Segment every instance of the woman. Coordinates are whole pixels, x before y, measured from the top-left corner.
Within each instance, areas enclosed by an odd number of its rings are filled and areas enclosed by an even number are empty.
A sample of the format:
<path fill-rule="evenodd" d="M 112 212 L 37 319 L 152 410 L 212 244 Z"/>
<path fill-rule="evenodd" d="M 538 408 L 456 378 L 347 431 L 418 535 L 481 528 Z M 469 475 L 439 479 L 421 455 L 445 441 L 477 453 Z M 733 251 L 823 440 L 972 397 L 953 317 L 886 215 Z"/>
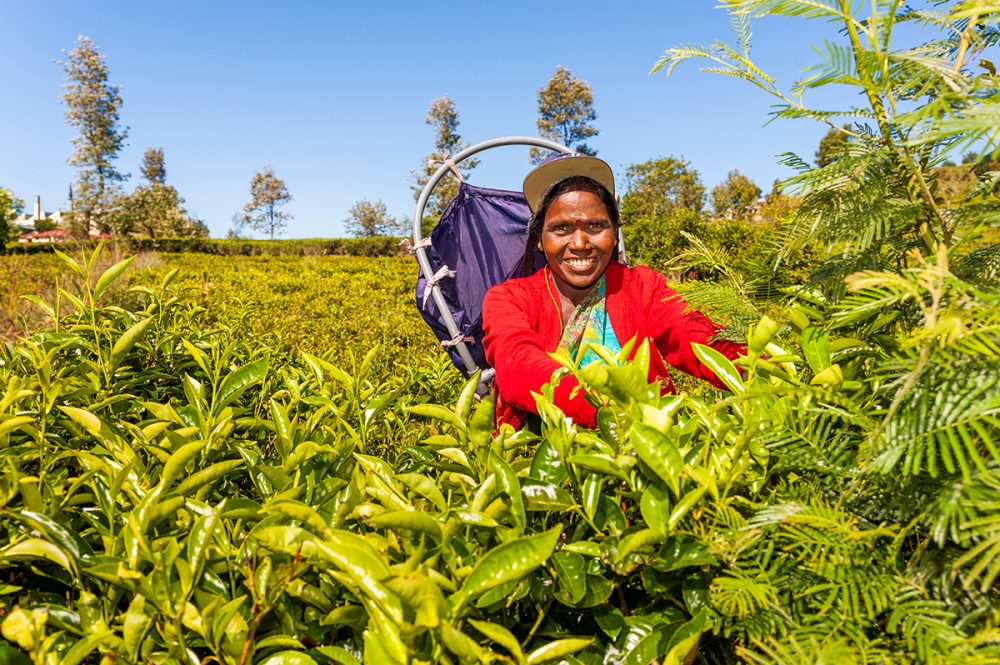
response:
<path fill-rule="evenodd" d="M 667 286 L 664 276 L 646 267 L 628 268 L 618 261 L 617 239 L 620 222 L 611 169 L 604 161 L 584 155 L 572 154 L 550 158 L 529 173 L 524 182 L 524 192 L 532 212 L 522 277 L 498 284 L 488 291 L 483 304 L 484 344 L 486 359 L 496 371 L 496 423 L 521 427 L 529 413 L 537 413 L 534 396 L 560 366 L 548 354 L 560 348 L 584 364 L 597 356 L 579 355 L 588 343 L 597 343 L 617 351 L 633 337 L 651 340 L 650 380 L 660 380 L 667 392 L 674 390 L 666 366 L 672 366 L 722 387 L 721 382 L 695 357 L 691 343 L 707 344 L 732 359 L 745 352 L 743 346 L 725 341 L 712 341 L 719 329 L 700 312 L 685 312 L 685 302 Z M 554 390 L 555 403 L 580 426 L 595 427 L 596 410 L 579 390 L 574 396 L 577 380 L 567 375 Z M 541 269 L 530 274 L 535 246 L 544 254 L 546 263 Z"/>

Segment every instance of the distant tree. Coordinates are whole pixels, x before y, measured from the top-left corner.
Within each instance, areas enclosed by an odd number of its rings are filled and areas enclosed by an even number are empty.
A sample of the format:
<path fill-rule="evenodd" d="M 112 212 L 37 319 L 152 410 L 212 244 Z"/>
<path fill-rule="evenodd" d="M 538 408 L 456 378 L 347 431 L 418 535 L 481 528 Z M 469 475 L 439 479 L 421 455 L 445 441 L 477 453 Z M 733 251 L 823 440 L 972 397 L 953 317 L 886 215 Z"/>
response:
<path fill-rule="evenodd" d="M 376 199 L 375 201 L 361 200 L 352 205 L 348 212 L 348 218 L 344 220 L 348 232 L 355 237 L 371 237 L 383 235 L 395 235 L 403 228 L 404 220 L 397 220 L 389 214 L 386 205 L 380 200 Z"/>
<path fill-rule="evenodd" d="M 232 240 L 243 239 L 246 237 L 245 232 L 245 223 L 241 212 L 232 214 L 231 221 L 232 226 L 226 232 L 226 238 Z"/>
<path fill-rule="evenodd" d="M 629 261 L 649 266 L 663 273 L 668 273 L 677 267 L 674 263 L 681 252 L 691 245 L 685 234 L 698 237 L 704 237 L 707 227 L 706 214 L 687 208 L 675 207 L 654 217 L 641 217 L 624 220 L 622 230 Z"/>
<path fill-rule="evenodd" d="M 622 216 L 629 220 L 640 217 L 651 218 L 672 214 L 676 209 L 686 209 L 698 212 L 703 208 L 705 189 L 696 170 L 690 168 L 689 162 L 673 157 L 665 157 L 631 165 L 626 169 L 624 181 L 625 191 L 621 201 Z"/>
<path fill-rule="evenodd" d="M 141 168 L 141 173 L 150 184 L 164 184 L 166 177 L 165 161 L 163 148 L 149 148 L 144 152 Z"/>
<path fill-rule="evenodd" d="M 58 228 L 58 224 L 53 219 L 43 217 L 38 219 L 34 220 L 33 225 L 35 231 L 40 232 L 49 231 Z"/>
<path fill-rule="evenodd" d="M 725 181 L 711 190 L 711 198 L 715 215 L 732 219 L 750 219 L 756 210 L 761 190 L 752 180 L 737 170 L 729 171 Z"/>
<path fill-rule="evenodd" d="M 700 212 L 703 206 L 705 189 L 696 170 L 692 169 L 687 161 L 673 157 L 664 157 L 629 166 L 626 170 L 621 207 L 625 245 L 630 259 L 661 271 L 671 271 L 673 259 L 689 244 L 683 233 L 703 236 L 706 220 Z"/>
<path fill-rule="evenodd" d="M 123 103 L 118 86 L 109 84 L 108 68 L 104 58 L 90 38 L 80 35 L 75 48 L 67 53 L 67 60 L 62 63 L 66 78 L 65 91 L 62 98 L 66 105 L 65 116 L 68 124 L 79 129 L 79 135 L 73 139 L 74 151 L 67 161 L 77 168 L 75 195 L 72 199 L 75 208 L 73 218 L 78 221 L 71 230 L 78 235 L 86 233 L 91 223 L 96 222 L 100 228 L 106 227 L 103 218 L 110 208 L 110 202 L 117 192 L 118 184 L 128 176 L 115 169 L 114 161 L 125 144 L 128 129 L 120 124 L 120 110 Z"/>
<path fill-rule="evenodd" d="M 840 128 L 831 127 L 822 138 L 817 151 L 815 155 L 815 159 L 818 166 L 822 167 L 826 166 L 839 158 L 848 141 L 851 125 L 847 122 Z"/>
<path fill-rule="evenodd" d="M 161 237 L 202 237 L 208 235 L 208 230 L 204 223 L 190 217 L 183 206 L 184 200 L 172 186 L 157 183 L 137 187 L 133 193 L 116 197 L 107 217 L 108 223 L 114 231 L 120 235 L 145 236 L 154 238 Z"/>
<path fill-rule="evenodd" d="M 759 211 L 761 220 L 767 223 L 776 223 L 787 219 L 799 207 L 799 200 L 784 193 L 781 186 L 781 181 L 776 179 L 772 185 L 772 189 L 765 197 L 764 202 Z"/>
<path fill-rule="evenodd" d="M 466 147 L 458 130 L 460 122 L 458 113 L 453 101 L 446 95 L 432 101 L 424 121 L 434 129 L 434 151 L 426 158 L 423 166 L 415 175 L 415 182 L 413 186 L 414 200 L 419 198 L 420 193 L 443 162 Z M 436 223 L 447 205 L 456 195 L 460 184 L 458 179 L 449 174 L 439 181 L 429 199 L 424 214 L 430 228 Z M 465 159 L 457 168 L 464 179 L 468 178 L 470 173 L 479 163 L 478 158 Z"/>
<path fill-rule="evenodd" d="M 175 188 L 165 183 L 166 173 L 164 152 L 162 147 L 145 151 L 140 169 L 147 183 L 139 186 L 130 194 L 116 196 L 106 219 L 108 224 L 117 234 L 153 237 L 199 237 L 207 235 L 208 231 L 203 222 L 191 218 L 183 207 L 184 201 Z"/>
<path fill-rule="evenodd" d="M 0 187 L 0 255 L 6 252 L 6 242 L 16 239 L 15 234 L 17 230 L 13 223 L 17 216 L 21 214 L 24 204 L 23 200 L 14 195 L 12 191 Z"/>
<path fill-rule="evenodd" d="M 260 232 L 267 233 L 273 241 L 275 234 L 282 234 L 286 225 L 286 220 L 292 218 L 289 214 L 278 209 L 292 200 L 284 181 L 276 176 L 268 165 L 263 171 L 255 173 L 250 182 L 251 199 L 243 208 L 243 221 L 251 228 Z"/>
<path fill-rule="evenodd" d="M 593 105 L 593 97 L 590 84 L 574 77 L 569 69 L 559 65 L 547 85 L 538 91 L 538 107 L 539 117 L 537 123 L 539 136 L 558 142 L 582 154 L 596 155 L 597 151 L 589 147 L 584 141 L 598 134 L 598 130 L 591 124 L 597 117 Z M 536 163 L 541 161 L 548 152 L 534 147 L 531 151 L 532 161 Z"/>
<path fill-rule="evenodd" d="M 975 151 L 969 151 L 962 155 L 961 160 L 961 164 L 965 165 L 968 164 L 976 164 L 980 159 L 980 155 Z"/>

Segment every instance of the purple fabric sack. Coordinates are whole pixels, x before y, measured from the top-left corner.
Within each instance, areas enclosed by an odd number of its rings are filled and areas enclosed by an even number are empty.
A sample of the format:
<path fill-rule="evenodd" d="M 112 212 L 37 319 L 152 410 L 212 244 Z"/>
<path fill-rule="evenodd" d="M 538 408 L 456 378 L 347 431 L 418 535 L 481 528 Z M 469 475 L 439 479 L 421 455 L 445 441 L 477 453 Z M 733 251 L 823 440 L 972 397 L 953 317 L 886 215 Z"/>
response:
<path fill-rule="evenodd" d="M 523 195 L 519 192 L 474 187 L 463 182 L 456 197 L 448 204 L 439 222 L 430 235 L 431 245 L 425 250 L 434 273 L 444 265 L 456 272 L 455 277 L 442 279 L 439 285 L 462 336 L 467 338 L 466 345 L 479 368 L 487 369 L 482 346 L 482 305 L 484 296 L 490 287 L 511 277 L 519 276 L 525 248 L 530 211 Z M 440 341 L 447 342 L 451 337 L 433 299 L 428 299 L 426 309 L 422 308 L 427 280 L 421 272 L 416 285 L 416 303 L 423 317 Z M 447 352 L 457 367 L 464 372 L 466 369 L 455 347 L 445 346 Z M 536 250 L 534 265 L 536 269 L 544 266 L 544 256 Z"/>

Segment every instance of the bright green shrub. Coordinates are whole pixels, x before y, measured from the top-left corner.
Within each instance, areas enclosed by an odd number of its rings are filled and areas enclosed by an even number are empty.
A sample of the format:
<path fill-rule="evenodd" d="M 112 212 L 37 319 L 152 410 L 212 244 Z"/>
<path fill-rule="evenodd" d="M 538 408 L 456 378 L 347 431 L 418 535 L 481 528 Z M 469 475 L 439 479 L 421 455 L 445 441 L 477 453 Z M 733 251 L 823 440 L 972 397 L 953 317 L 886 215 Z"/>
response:
<path fill-rule="evenodd" d="M 704 213 L 698 212 L 683 208 L 678 208 L 663 216 L 630 218 L 623 226 L 622 231 L 629 262 L 649 266 L 661 272 L 668 273 L 677 269 L 676 258 L 689 244 L 684 234 L 699 236 L 703 235 L 709 223 Z"/>
<path fill-rule="evenodd" d="M 202 321 L 230 326 L 236 335 L 249 337 L 283 354 L 296 355 L 301 351 L 325 356 L 350 370 L 369 348 L 380 347 L 372 370 L 378 376 L 388 375 L 422 357 L 444 358 L 444 353 L 414 304 L 417 265 L 410 257 L 384 257 L 370 258 L 335 256 L 229 256 L 222 259 L 207 254 L 161 254 L 153 267 L 131 272 L 127 279 L 138 285 L 160 280 L 167 271 L 178 270 L 174 285 L 190 289 L 205 311 Z"/>
<path fill-rule="evenodd" d="M 161 281 L 167 272 L 177 269 L 174 285 L 188 290 L 204 311 L 201 318 L 207 325 L 217 321 L 232 328 L 235 334 L 250 336 L 276 354 L 297 354 L 300 350 L 328 357 L 350 370 L 369 348 L 380 346 L 372 371 L 380 375 L 395 372 L 415 358 L 445 356 L 413 303 L 417 264 L 410 257 L 284 256 L 259 256 L 141 253 L 108 295 L 115 304 L 131 308 L 138 298 L 124 290 L 128 284 L 146 285 Z M 7 283 L 4 299 L 0 301 L 0 336 L 8 338 L 45 327 L 44 313 L 22 297 L 36 294 L 53 303 L 60 299 L 64 311 L 71 303 L 57 294 L 56 283 L 70 284 L 74 275 L 54 254 L 0 257 L 0 281 Z M 114 262 L 109 253 L 102 253 L 97 260 L 104 269 Z"/>

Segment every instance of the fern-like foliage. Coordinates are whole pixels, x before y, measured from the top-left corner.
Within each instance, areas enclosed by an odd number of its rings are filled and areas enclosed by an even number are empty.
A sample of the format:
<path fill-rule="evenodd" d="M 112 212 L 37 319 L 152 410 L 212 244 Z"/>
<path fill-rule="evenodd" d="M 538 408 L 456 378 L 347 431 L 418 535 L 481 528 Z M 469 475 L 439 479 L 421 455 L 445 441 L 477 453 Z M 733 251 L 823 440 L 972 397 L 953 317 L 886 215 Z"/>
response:
<path fill-rule="evenodd" d="M 969 280 L 985 286 L 1000 286 L 1000 243 L 974 249 L 961 259 L 956 267 L 956 273 Z"/>
<path fill-rule="evenodd" d="M 992 165 L 1000 143 L 1000 83 L 990 50 L 1000 43 L 1000 4 L 983 0 L 943 0 L 915 9 L 893 0 L 857 3 L 828 0 L 727 0 L 737 38 L 733 46 L 685 47 L 667 51 L 654 68 L 669 72 L 687 60 L 703 60 L 708 70 L 749 82 L 777 99 L 776 120 L 809 118 L 834 126 L 848 118 L 847 142 L 834 160 L 819 168 L 798 156 L 786 153 L 781 161 L 796 173 L 782 185 L 799 203 L 758 257 L 735 268 L 730 257 L 693 239 L 676 263 L 708 278 L 678 286 L 690 305 L 707 310 L 752 338 L 764 328 L 773 332 L 740 366 L 751 379 L 717 406 L 721 422 L 740 414 L 742 439 L 767 463 L 767 480 L 739 499 L 719 496 L 696 535 L 719 562 L 706 596 L 718 620 L 715 633 L 736 639 L 736 657 L 750 663 L 986 663 L 1000 660 L 1000 249 L 992 227 L 1000 223 L 1000 176 Z M 841 33 L 818 49 L 820 61 L 786 91 L 754 62 L 750 47 L 752 17 L 775 16 L 832 21 Z M 966 174 L 966 194 L 950 194 L 945 160 L 971 147 L 984 156 Z M 805 98 L 828 85 L 849 85 L 859 93 L 855 107 L 814 109 Z M 900 44 L 913 28 L 935 32 L 926 40 Z M 795 256 L 809 255 L 808 275 L 789 269 Z"/>

